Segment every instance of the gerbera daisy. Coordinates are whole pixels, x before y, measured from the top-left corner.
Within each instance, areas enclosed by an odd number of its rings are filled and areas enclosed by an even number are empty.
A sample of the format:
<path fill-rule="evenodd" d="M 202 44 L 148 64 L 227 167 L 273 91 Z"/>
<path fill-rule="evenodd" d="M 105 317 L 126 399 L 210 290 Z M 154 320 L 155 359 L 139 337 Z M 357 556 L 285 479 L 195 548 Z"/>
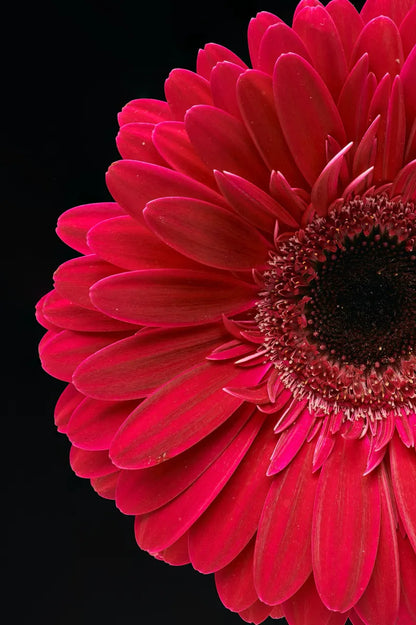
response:
<path fill-rule="evenodd" d="M 213 573 L 222 603 L 250 623 L 284 616 L 290 625 L 341 625 L 350 618 L 354 625 L 416 625 L 416 5 L 414 0 L 368 0 L 360 13 L 346 0 L 333 0 L 325 7 L 316 0 L 301 0 L 290 27 L 272 13 L 260 12 L 248 25 L 251 67 L 221 45 L 209 44 L 198 54 L 196 72 L 175 68 L 165 83 L 166 101 L 143 99 L 132 101 L 120 112 L 117 145 L 123 159 L 111 165 L 106 180 L 115 202 L 81 205 L 61 215 L 57 235 L 81 255 L 61 265 L 55 273 L 55 288 L 38 303 L 38 319 L 48 330 L 39 347 L 46 372 L 69 383 L 56 406 L 56 425 L 72 441 L 71 464 L 77 475 L 90 479 L 94 489 L 134 519 L 138 546 L 173 566 L 190 563 L 200 572 Z"/>

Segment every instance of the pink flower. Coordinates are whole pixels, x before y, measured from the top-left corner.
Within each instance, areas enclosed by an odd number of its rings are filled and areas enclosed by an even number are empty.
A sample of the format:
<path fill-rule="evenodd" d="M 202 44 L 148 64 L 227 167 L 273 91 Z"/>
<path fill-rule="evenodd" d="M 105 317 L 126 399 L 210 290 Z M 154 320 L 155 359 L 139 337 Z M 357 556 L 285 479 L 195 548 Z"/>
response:
<path fill-rule="evenodd" d="M 325 7 L 316 0 L 301 0 L 290 28 L 273 14 L 261 12 L 249 23 L 248 38 L 252 69 L 228 49 L 211 43 L 198 53 L 197 72 L 174 69 L 165 83 L 166 101 L 137 99 L 122 109 L 117 144 L 123 160 L 112 164 L 106 178 L 114 202 L 79 206 L 64 213 L 58 221 L 58 236 L 81 254 L 58 267 L 54 289 L 38 303 L 38 319 L 48 330 L 39 348 L 46 372 L 69 383 L 56 406 L 56 425 L 72 441 L 71 464 L 77 475 L 89 478 L 94 489 L 135 519 L 138 546 L 174 566 L 189 563 L 202 573 L 213 573 L 222 603 L 250 623 L 285 616 L 290 625 L 342 625 L 349 617 L 354 625 L 416 625 L 416 7 L 414 0 L 368 0 L 359 14 L 347 0 L 333 0 Z"/>

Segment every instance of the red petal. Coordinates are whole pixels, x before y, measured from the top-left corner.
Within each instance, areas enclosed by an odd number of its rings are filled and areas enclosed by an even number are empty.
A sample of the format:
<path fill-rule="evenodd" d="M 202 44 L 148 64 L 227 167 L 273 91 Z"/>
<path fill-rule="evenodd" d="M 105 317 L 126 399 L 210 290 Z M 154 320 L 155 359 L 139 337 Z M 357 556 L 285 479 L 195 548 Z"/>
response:
<path fill-rule="evenodd" d="M 241 117 L 236 94 L 236 86 L 238 79 L 243 72 L 244 74 L 244 69 L 239 65 L 224 61 L 216 65 L 212 70 L 210 80 L 214 106 L 227 112 L 239 119 Z"/>
<path fill-rule="evenodd" d="M 142 211 L 148 201 L 165 196 L 177 196 L 192 197 L 222 205 L 224 201 L 219 194 L 206 186 L 178 172 L 154 164 L 130 160 L 125 160 L 114 163 L 107 172 L 107 185 L 111 194 L 119 200 L 124 209 L 136 219 L 142 220 Z"/>
<path fill-rule="evenodd" d="M 94 354 L 82 362 L 74 374 L 74 380 L 77 386 L 86 395 L 103 400 L 127 400 L 145 396 L 183 371 L 199 363 L 211 352 L 212 348 L 225 339 L 226 335 L 222 325 L 204 326 L 195 328 L 148 330 L 114 343 Z"/>
<path fill-rule="evenodd" d="M 397 539 L 396 520 L 392 504 L 389 478 L 383 466 L 380 476 L 381 508 L 381 516 L 380 539 L 374 569 L 367 587 L 363 595 L 354 608 L 367 625 L 390 625 L 396 622 L 399 609 L 400 591 L 400 572 Z"/>
<path fill-rule="evenodd" d="M 178 68 L 171 71 L 168 78 L 165 83 L 165 95 L 175 120 L 183 120 L 185 114 L 188 109 L 197 104 L 212 104 L 212 100 L 209 82 L 201 76 L 195 73 L 185 69 Z"/>
<path fill-rule="evenodd" d="M 201 105 L 194 107 L 188 111 L 185 117 L 186 130 L 195 149 L 201 158 L 210 169 L 226 170 L 248 179 L 262 188 L 267 188 L 269 175 L 241 121 L 222 110 L 209 106 Z"/>
<path fill-rule="evenodd" d="M 403 84 L 404 98 L 409 127 L 413 122 L 413 121 L 416 116 L 416 85 L 414 78 L 416 74 L 416 44 L 412 50 L 403 66 L 400 76 Z"/>
<path fill-rule="evenodd" d="M 249 623 L 253 623 L 257 625 L 263 622 L 271 613 L 272 607 L 264 604 L 257 600 L 254 604 L 239 613 L 240 618 Z"/>
<path fill-rule="evenodd" d="M 225 393 L 222 388 L 233 380 L 247 382 L 253 375 L 253 370 L 245 370 L 236 377 L 237 371 L 233 363 L 213 363 L 206 361 L 200 365 L 186 371 L 160 388 L 141 404 L 119 431 L 112 444 L 111 453 L 115 463 L 122 468 L 142 468 L 156 464 L 174 456 L 191 447 L 217 428 L 237 410 L 243 401 Z M 262 375 L 261 369 L 253 383 L 258 382 Z"/>
<path fill-rule="evenodd" d="M 174 566 L 181 566 L 190 563 L 188 552 L 188 533 L 186 533 L 169 547 L 156 554 L 155 553 L 155 557 L 162 560 L 167 563 Z"/>
<path fill-rule="evenodd" d="M 65 262 L 55 271 L 54 276 L 55 288 L 59 294 L 73 303 L 80 306 L 92 310 L 96 310 L 90 299 L 89 292 L 91 285 L 105 277 L 110 276 L 120 271 L 120 268 L 103 261 L 94 254 L 82 257 L 78 257 Z"/>
<path fill-rule="evenodd" d="M 92 399 L 86 398 L 76 409 L 73 413 L 66 432 L 68 437 L 74 445 L 82 449 L 93 451 L 102 450 L 108 450 L 114 436 L 119 428 L 129 415 L 137 406 L 137 402 L 105 402 Z"/>
<path fill-rule="evenodd" d="M 288 599 L 283 605 L 283 610 L 289 625 L 336 625 L 331 621 L 333 614 L 323 604 L 316 590 L 312 574 L 297 593 Z M 346 614 L 340 623 L 344 624 L 346 618 Z"/>
<path fill-rule="evenodd" d="M 402 599 L 413 620 L 411 625 L 416 621 L 416 555 L 408 539 L 402 537 L 399 532 L 397 536 L 399 552 L 401 579 Z M 397 623 L 401 625 L 402 621 L 398 619 Z"/>
<path fill-rule="evenodd" d="M 240 66 L 244 69 L 247 69 L 247 65 L 233 52 L 221 45 L 213 43 L 209 43 L 205 45 L 203 49 L 199 50 L 197 60 L 197 73 L 208 79 L 210 78 L 211 72 L 216 65 L 221 62 L 227 61 Z"/>
<path fill-rule="evenodd" d="M 408 0 L 413 5 L 402 22 L 399 29 L 402 41 L 404 54 L 405 59 L 409 55 L 415 44 L 416 20 L 416 5 L 413 4 L 413 0 Z"/>
<path fill-rule="evenodd" d="M 355 63 L 364 53 L 368 52 L 369 56 L 369 63 L 370 71 L 373 71 L 379 81 L 387 72 L 393 77 L 400 72 L 404 60 L 403 51 L 400 35 L 397 27 L 390 18 L 378 14 L 378 16 L 368 22 L 362 31 L 355 45 L 352 57 L 352 62 Z"/>
<path fill-rule="evenodd" d="M 275 443 L 275 437 L 268 423 L 259 434 L 242 462 L 228 483 L 208 509 L 192 527 L 189 536 L 189 552 L 191 561 L 195 569 L 203 573 L 214 572 L 229 564 L 244 548 L 255 533 L 266 496 L 270 486 L 270 479 L 266 477 L 267 466 Z"/>
<path fill-rule="evenodd" d="M 125 214 L 124 210 L 120 206 L 114 202 L 105 202 L 107 203 L 87 204 L 75 207 L 68 210 L 59 217 L 56 231 L 61 240 L 77 251 L 83 254 L 90 254 L 90 250 L 86 239 L 89 229 L 101 221 L 110 218 Z"/>
<path fill-rule="evenodd" d="M 367 22 L 380 15 L 384 15 L 390 17 L 398 26 L 411 8 L 413 6 L 414 0 L 401 0 L 398 2 L 395 0 L 367 0 L 364 5 L 361 14 L 364 21 Z"/>
<path fill-rule="evenodd" d="M 107 475 L 95 477 L 90 480 L 92 488 L 102 497 L 106 499 L 115 500 L 115 492 L 117 487 L 118 481 L 120 475 L 120 471 L 116 471 Z"/>
<path fill-rule="evenodd" d="M 51 375 L 57 378 L 68 382 L 72 380 L 72 375 L 77 366 L 87 357 L 105 346 L 125 336 L 123 333 L 81 333 L 64 330 L 53 337 L 48 341 L 40 344 L 40 356 L 43 368 Z"/>
<path fill-rule="evenodd" d="M 70 419 L 74 411 L 77 407 L 85 398 L 82 394 L 78 392 L 72 384 L 68 384 L 60 396 L 55 407 L 54 418 L 55 424 L 59 432 L 65 433 Z"/>
<path fill-rule="evenodd" d="M 257 70 L 248 70 L 240 78 L 237 85 L 237 95 L 241 113 L 247 129 L 252 139 L 269 170 L 275 169 L 283 172 L 290 180 L 292 185 L 304 186 L 305 181 L 294 161 L 284 137 L 276 111 L 271 77 Z"/>
<path fill-rule="evenodd" d="M 254 586 L 253 579 L 253 566 L 254 538 L 235 559 L 229 565 L 215 573 L 215 580 L 218 593 L 221 600 L 225 606 L 232 611 L 237 612 L 246 609 L 257 600 L 257 593 Z"/>
<path fill-rule="evenodd" d="M 124 159 L 132 159 L 140 161 L 144 161 L 154 163 L 158 165 L 167 166 L 166 162 L 155 147 L 152 140 L 152 135 L 155 125 L 147 123 L 131 123 L 123 125 L 117 136 L 116 140 L 118 151 Z"/>
<path fill-rule="evenodd" d="M 99 257 L 108 262 L 129 270 L 136 270 L 166 268 L 198 268 L 197 264 L 174 251 L 171 247 L 167 246 L 151 233 L 148 228 L 129 216 L 123 216 L 103 221 L 89 231 L 88 236 L 88 241 L 91 248 Z"/>
<path fill-rule="evenodd" d="M 92 310 L 80 307 L 69 300 L 60 296 L 56 291 L 51 291 L 45 299 L 42 311 L 46 319 L 50 321 L 59 328 L 77 331 L 88 332 L 92 332 L 121 331 L 131 329 L 133 332 L 137 327 L 110 318 L 96 310 Z"/>
<path fill-rule="evenodd" d="M 183 122 L 166 122 L 157 125 L 153 133 L 153 140 L 156 147 L 169 164 L 176 170 L 206 185 L 215 187 L 215 182 L 212 171 L 208 169 L 196 153 L 190 141 Z"/>
<path fill-rule="evenodd" d="M 115 318 L 134 323 L 155 326 L 176 326 L 197 325 L 220 320 L 223 314 L 233 314 L 249 309 L 254 303 L 257 297 L 258 287 L 221 274 L 200 271 L 156 269 L 119 274 L 100 281 L 93 286 L 90 292 L 93 303 L 98 309 Z"/>
<path fill-rule="evenodd" d="M 416 473 L 416 458 L 414 448 L 406 448 L 396 434 L 392 439 L 390 445 L 390 459 L 393 488 L 399 513 L 410 542 L 416 552 L 416 500 L 415 495 Z"/>
<path fill-rule="evenodd" d="M 258 63 L 258 58 L 259 50 L 263 37 L 270 26 L 276 23 L 282 23 L 282 20 L 272 13 L 265 11 L 261 11 L 256 16 L 250 20 L 248 28 L 248 44 L 251 62 L 253 67 L 257 69 Z"/>
<path fill-rule="evenodd" d="M 186 451 L 164 462 L 145 469 L 122 471 L 117 491 L 117 505 L 124 514 L 143 514 L 156 510 L 175 498 L 193 483 L 219 457 L 252 415 L 255 407 L 245 404 L 238 410 L 222 425 L 209 435 Z"/>
<path fill-rule="evenodd" d="M 383 152 L 385 152 L 382 161 L 383 180 L 392 180 L 400 169 L 402 165 L 403 160 L 406 136 L 406 119 L 404 95 L 400 77 L 396 76 L 392 88 L 387 115 L 386 133 Z"/>
<path fill-rule="evenodd" d="M 236 469 L 255 438 L 265 418 L 257 412 L 249 421 L 215 462 L 185 491 L 179 496 L 159 510 L 137 518 L 135 529 L 137 542 L 142 549 L 153 551 L 159 551 L 169 546 L 188 530 L 220 492 Z"/>
<path fill-rule="evenodd" d="M 91 478 L 99 477 L 113 473 L 117 470 L 116 469 L 109 458 L 108 451 L 86 451 L 73 446 L 72 445 L 70 452 L 70 463 L 72 469 L 78 477 Z"/>
<path fill-rule="evenodd" d="M 215 205 L 187 198 L 162 198 L 149 203 L 144 212 L 145 221 L 149 227 L 161 240 L 189 258 L 206 265 L 221 269 L 232 270 L 244 270 L 256 267 L 264 267 L 267 261 L 270 245 L 267 241 L 259 232 L 233 213 Z"/>
<path fill-rule="evenodd" d="M 277 113 L 287 142 L 296 163 L 310 185 L 313 184 L 326 163 L 326 154 L 325 145 L 328 134 L 336 139 L 341 146 L 345 144 L 345 132 L 337 109 L 328 89 L 317 72 L 302 58 L 294 54 L 285 54 L 280 57 L 276 63 L 274 75 L 274 90 Z M 305 143 L 305 128 L 308 133 L 308 141 Z"/>
<path fill-rule="evenodd" d="M 134 122 L 155 123 L 172 119 L 172 115 L 169 107 L 167 103 L 156 99 L 136 99 L 125 105 L 119 114 L 118 119 L 120 126 L 125 124 Z"/>
<path fill-rule="evenodd" d="M 374 565 L 378 545 L 380 528 L 380 488 L 375 472 L 363 477 L 367 461 L 368 449 L 367 440 L 347 440 L 339 436 L 332 452 L 322 468 L 318 483 L 312 533 L 312 554 L 314 573 L 318 591 L 323 602 L 329 609 L 344 612 L 354 605 L 362 595 L 369 581 Z"/>
<path fill-rule="evenodd" d="M 354 142 L 350 142 L 332 158 L 324 168 L 313 186 L 311 193 L 311 202 L 319 216 L 326 216 L 331 203 L 338 197 L 340 185 L 340 176 L 342 168 L 345 164 L 345 155 L 351 148 Z"/>
<path fill-rule="evenodd" d="M 312 64 L 318 72 L 334 98 L 338 96 L 347 74 L 347 65 L 342 43 L 335 24 L 331 16 L 323 7 L 318 5 L 314 7 L 306 7 L 301 11 L 297 13 L 293 23 L 293 29 L 301 38 L 312 59 Z"/>
<path fill-rule="evenodd" d="M 326 9 L 332 18 L 336 26 L 341 39 L 348 64 L 349 62 L 355 42 L 358 38 L 364 24 L 362 19 L 356 8 L 347 0 L 332 0 L 326 5 Z"/>
<path fill-rule="evenodd" d="M 368 127 L 368 109 L 372 93 L 369 93 L 368 60 L 368 55 L 364 54 L 357 62 L 349 74 L 340 93 L 338 104 L 338 108 L 342 118 L 348 139 L 359 141 L 363 133 Z M 354 107 L 351 107 L 351 102 L 355 103 Z"/>
<path fill-rule="evenodd" d="M 259 525 L 255 551 L 255 563 L 254 576 L 256 589 L 261 600 L 270 604 L 277 604 L 286 600 L 299 590 L 312 571 L 311 550 L 311 532 L 313 508 L 318 475 L 312 473 L 312 460 L 314 448 L 313 444 L 305 444 L 303 449 L 283 473 L 274 477 L 263 510 Z"/>
<path fill-rule="evenodd" d="M 307 50 L 299 35 L 286 24 L 281 21 L 268 27 L 261 41 L 258 56 L 257 64 L 259 69 L 269 75 L 273 74 L 274 65 L 281 54 L 292 52 L 304 58 L 309 62 L 312 62 Z"/>

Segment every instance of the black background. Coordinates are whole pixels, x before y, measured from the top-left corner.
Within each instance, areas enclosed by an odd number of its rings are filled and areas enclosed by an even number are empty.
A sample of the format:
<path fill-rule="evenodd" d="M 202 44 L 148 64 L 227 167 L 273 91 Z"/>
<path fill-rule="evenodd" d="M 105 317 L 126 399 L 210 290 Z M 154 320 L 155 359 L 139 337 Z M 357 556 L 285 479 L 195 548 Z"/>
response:
<path fill-rule="evenodd" d="M 163 83 L 173 66 L 194 69 L 197 50 L 210 40 L 227 46 L 248 62 L 246 31 L 249 19 L 260 10 L 269 10 L 290 22 L 296 2 L 290 0 L 185 2 L 126 0 L 75 0 L 13 5 L 3 12 L 3 105 L 2 194 L 3 366 L 3 517 L 9 527 L 3 537 L 7 555 L 7 575 L 14 623 L 41 623 L 45 625 L 152 623 L 242 624 L 241 619 L 224 608 L 217 597 L 212 575 L 204 577 L 188 567 L 170 567 L 141 552 L 135 544 L 132 518 L 121 515 L 114 505 L 95 494 L 88 482 L 74 476 L 68 464 L 69 443 L 53 426 L 53 407 L 64 385 L 41 371 L 36 346 L 44 331 L 34 321 L 35 302 L 52 287 L 52 273 L 57 266 L 74 254 L 57 239 L 54 230 L 59 213 L 77 204 L 111 199 L 105 187 L 104 174 L 110 163 L 119 158 L 114 141 L 117 131 L 116 114 L 128 100 L 141 97 L 163 98 Z"/>

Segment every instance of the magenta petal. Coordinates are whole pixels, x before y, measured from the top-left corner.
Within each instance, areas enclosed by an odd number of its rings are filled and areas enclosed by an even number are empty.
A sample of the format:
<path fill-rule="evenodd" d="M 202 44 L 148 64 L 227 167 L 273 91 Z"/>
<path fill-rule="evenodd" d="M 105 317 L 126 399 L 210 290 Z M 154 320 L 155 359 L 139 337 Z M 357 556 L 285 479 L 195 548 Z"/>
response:
<path fill-rule="evenodd" d="M 241 74 L 245 72 L 244 68 L 238 65 L 225 61 L 216 65 L 211 72 L 210 82 L 214 106 L 227 112 L 239 119 L 241 117 L 236 94 L 236 84 Z"/>
<path fill-rule="evenodd" d="M 397 27 L 391 19 L 383 15 L 379 15 L 368 22 L 362 31 L 355 45 L 352 57 L 353 62 L 356 62 L 366 51 L 369 55 L 369 61 L 370 71 L 373 71 L 379 81 L 387 72 L 393 77 L 399 73 L 404 60 L 403 51 L 400 35 Z"/>
<path fill-rule="evenodd" d="M 115 437 L 111 449 L 111 455 L 116 465 L 122 468 L 142 468 L 156 464 L 179 454 L 198 442 L 218 427 L 235 412 L 242 403 L 240 399 L 233 397 L 222 390 L 231 380 L 245 383 L 257 374 L 252 383 L 258 382 L 264 372 L 262 368 L 255 372 L 251 370 L 243 370 L 240 374 L 233 363 L 206 362 L 184 372 L 160 388 L 147 399 L 134 411 Z"/>
<path fill-rule="evenodd" d="M 234 270 L 249 270 L 254 267 L 263 267 L 266 263 L 270 246 L 266 239 L 255 229 L 239 217 L 227 210 L 215 205 L 200 201 L 186 198 L 176 198 L 170 197 L 152 201 L 147 206 L 144 212 L 145 221 L 150 228 L 161 240 L 189 258 L 209 266 L 221 269 Z"/>
<path fill-rule="evenodd" d="M 251 19 L 249 23 L 247 36 L 248 40 L 249 53 L 253 68 L 258 68 L 258 58 L 259 50 L 263 37 L 271 25 L 278 23 L 283 23 L 282 20 L 272 13 L 266 11 L 262 11 L 257 13 L 256 17 Z"/>
<path fill-rule="evenodd" d="M 345 144 L 345 132 L 337 109 L 329 91 L 319 74 L 302 58 L 292 53 L 281 55 L 276 64 L 273 78 L 276 107 L 284 135 L 296 163 L 309 184 L 313 184 L 326 163 L 326 153 L 325 144 L 328 135 L 332 136 L 341 145 Z M 308 141 L 305 143 L 305 128 L 308 132 Z"/>
<path fill-rule="evenodd" d="M 91 229 L 88 234 L 88 242 L 91 248 L 100 258 L 125 269 L 134 270 L 165 268 L 198 268 L 197 264 L 174 251 L 171 247 L 166 245 L 150 232 L 148 228 L 126 214 L 125 216 L 104 220 Z"/>
<path fill-rule="evenodd" d="M 415 39 L 414 34 L 416 31 L 416 4 L 413 4 L 413 0 L 407 0 L 413 5 L 401 23 L 399 29 L 402 42 L 403 46 L 404 55 L 405 59 L 409 55 L 415 44 Z"/>
<path fill-rule="evenodd" d="M 380 489 L 377 475 L 373 473 L 363 477 L 367 462 L 368 449 L 367 440 L 347 440 L 338 436 L 333 451 L 323 466 L 319 479 L 314 514 L 312 533 L 312 554 L 314 575 L 318 592 L 323 602 L 329 609 L 344 612 L 353 606 L 362 595 L 367 585 L 373 570 L 378 545 L 380 528 Z"/>
<path fill-rule="evenodd" d="M 235 612 L 238 612 L 247 608 L 257 600 L 257 593 L 254 586 L 253 579 L 253 568 L 254 538 L 233 561 L 215 574 L 215 580 L 218 594 L 225 607 Z"/>
<path fill-rule="evenodd" d="M 341 39 L 346 57 L 347 63 L 349 62 L 353 49 L 354 44 L 358 37 L 363 27 L 363 20 L 355 7 L 347 0 L 331 0 L 326 6 L 326 10 L 332 18 L 336 26 Z"/>
<path fill-rule="evenodd" d="M 344 625 L 347 616 L 340 616 L 344 619 L 337 623 L 332 621 L 333 613 L 328 610 L 322 602 L 317 592 L 312 574 L 302 587 L 291 597 L 283 603 L 283 611 L 289 625 L 340 625 Z"/>
<path fill-rule="evenodd" d="M 338 108 L 342 118 L 347 136 L 351 140 L 361 140 L 363 133 L 367 130 L 368 124 L 368 110 L 372 92 L 369 92 L 368 54 L 364 54 L 356 63 L 348 75 L 341 91 L 338 101 Z M 353 100 L 357 104 L 353 107 L 350 106 Z"/>
<path fill-rule="evenodd" d="M 103 400 L 128 400 L 145 396 L 183 371 L 199 363 L 219 344 L 227 337 L 222 325 L 205 325 L 201 327 L 147 330 L 113 343 L 84 360 L 74 373 L 74 383 L 85 395 Z"/>
<path fill-rule="evenodd" d="M 311 62 L 308 52 L 302 40 L 296 32 L 286 24 L 281 21 L 268 27 L 261 41 L 258 54 L 257 67 L 263 72 L 270 75 L 273 73 L 274 65 L 281 54 L 292 52 L 304 58 L 309 62 Z"/>
<path fill-rule="evenodd" d="M 221 45 L 213 43 L 209 43 L 204 46 L 204 48 L 199 50 L 197 60 L 197 73 L 209 80 L 213 69 L 218 63 L 226 61 L 240 66 L 244 69 L 247 69 L 247 65 L 233 52 Z"/>
<path fill-rule="evenodd" d="M 78 477 L 90 478 L 99 477 L 113 473 L 117 470 L 111 462 L 108 455 L 108 451 L 88 451 L 72 446 L 70 452 L 70 463 L 73 470 Z"/>
<path fill-rule="evenodd" d="M 212 104 L 212 100 L 209 82 L 201 76 L 188 70 L 178 68 L 171 71 L 168 78 L 165 83 L 165 92 L 166 98 L 173 115 L 174 119 L 182 121 L 188 109 L 197 104 Z"/>
<path fill-rule="evenodd" d="M 94 285 L 90 291 L 91 300 L 98 309 L 117 319 L 130 322 L 153 326 L 176 326 L 197 325 L 220 320 L 223 314 L 231 314 L 250 309 L 257 298 L 258 287 L 225 275 L 200 271 L 157 269 L 119 274 L 100 281 Z"/>
<path fill-rule="evenodd" d="M 158 551 L 169 546 L 188 530 L 221 491 L 239 465 L 255 438 L 265 417 L 256 412 L 244 427 L 214 463 L 185 491 L 171 502 L 156 511 L 137 518 L 136 525 L 136 540 L 141 548 L 150 551 Z"/>
<path fill-rule="evenodd" d="M 210 169 L 225 170 L 243 177 L 263 188 L 267 188 L 269 175 L 252 142 L 246 131 L 242 122 L 223 110 L 209 106 L 202 105 L 192 107 L 185 116 L 185 123 L 191 142 L 200 157 Z"/>
<path fill-rule="evenodd" d="M 155 125 L 147 123 L 131 123 L 122 126 L 117 136 L 116 141 L 118 150 L 123 159 L 131 159 L 153 163 L 158 165 L 167 166 L 166 162 L 155 147 L 152 140 L 152 135 Z"/>
<path fill-rule="evenodd" d="M 117 487 L 118 481 L 120 475 L 120 471 L 114 471 L 116 472 L 105 475 L 90 478 L 90 482 L 93 489 L 102 497 L 106 499 L 115 500 L 115 492 Z"/>
<path fill-rule="evenodd" d="M 129 415 L 137 406 L 137 402 L 105 402 L 92 399 L 86 398 L 75 410 L 70 420 L 67 430 L 67 435 L 73 444 L 79 448 L 92 451 L 103 450 L 108 450 L 114 436 L 119 428 Z"/>
<path fill-rule="evenodd" d="M 83 254 L 90 254 L 90 250 L 86 239 L 88 231 L 95 225 L 103 220 L 125 214 L 125 212 L 119 205 L 114 202 L 106 202 L 102 203 L 81 205 L 70 209 L 65 212 L 59 217 L 56 231 L 60 239 L 75 250 Z"/>
<path fill-rule="evenodd" d="M 397 538 L 396 520 L 392 503 L 389 478 L 383 465 L 380 475 L 381 509 L 381 516 L 380 537 L 374 569 L 367 587 L 363 595 L 354 608 L 367 625 L 390 625 L 396 622 L 399 609 L 400 591 L 400 571 Z"/>
<path fill-rule="evenodd" d="M 55 407 L 54 416 L 55 425 L 57 426 L 58 432 L 65 433 L 70 419 L 74 411 L 77 407 L 86 397 L 77 391 L 73 384 L 68 384 L 58 399 Z"/>
<path fill-rule="evenodd" d="M 401 581 L 402 599 L 410 615 L 413 620 L 408 624 L 411 625 L 416 622 L 416 554 L 409 540 L 398 533 L 397 537 L 398 541 L 400 564 Z M 401 624 L 402 620 L 399 619 L 396 623 Z M 402 623 L 406 623 L 404 619 Z"/>
<path fill-rule="evenodd" d="M 246 404 L 238 410 L 223 424 L 188 450 L 166 461 L 144 469 L 122 471 L 120 477 L 116 495 L 116 502 L 119 509 L 126 514 L 143 514 L 156 510 L 175 498 L 193 483 L 224 451 L 255 411 L 253 407 Z"/>
<path fill-rule="evenodd" d="M 414 79 L 416 71 L 416 45 L 415 45 L 409 55 L 404 64 L 400 75 L 403 85 L 405 107 L 408 120 L 410 125 L 416 116 L 416 88 Z"/>
<path fill-rule="evenodd" d="M 399 514 L 404 527 L 414 550 L 416 551 L 416 501 L 414 488 L 416 483 L 416 458 L 414 448 L 407 448 L 401 441 L 396 434 L 392 439 L 390 445 L 390 462 L 393 488 Z"/>
<path fill-rule="evenodd" d="M 118 114 L 118 120 L 121 127 L 125 124 L 134 122 L 155 123 L 172 119 L 172 115 L 168 103 L 154 99 L 144 99 L 139 99 L 133 100 L 123 107 L 122 111 Z"/>
<path fill-rule="evenodd" d="M 255 440 L 240 465 L 223 490 L 190 530 L 189 539 L 189 552 L 191 561 L 195 569 L 203 573 L 214 572 L 229 564 L 244 548 L 255 533 L 267 493 L 270 487 L 270 479 L 266 477 L 266 472 L 269 458 L 275 444 L 275 437 L 268 423 L 266 424 Z"/>
<path fill-rule="evenodd" d="M 364 5 L 361 14 L 361 15 L 365 23 L 380 15 L 384 15 L 390 17 L 398 26 L 411 8 L 413 6 L 414 0 L 401 0 L 398 2 L 395 0 L 367 0 Z"/>
<path fill-rule="evenodd" d="M 264 621 L 271 613 L 272 607 L 265 604 L 258 600 L 248 608 L 238 613 L 241 619 L 248 623 L 253 623 L 256 625 L 258 625 Z"/>
<path fill-rule="evenodd" d="M 123 160 L 112 164 L 107 173 L 107 185 L 111 193 L 120 203 L 124 209 L 136 219 L 142 221 L 142 211 L 148 201 L 161 197 L 173 195 L 196 198 L 222 205 L 225 203 L 220 195 L 206 186 L 176 171 L 150 163 L 128 160 Z"/>
<path fill-rule="evenodd" d="M 314 448 L 313 444 L 305 444 L 303 449 L 283 473 L 273 478 L 260 521 L 256 543 L 254 577 L 256 589 L 261 600 L 270 604 L 282 603 L 300 589 L 312 571 L 311 548 L 311 531 L 313 507 L 318 476 L 312 473 L 312 460 Z"/>

